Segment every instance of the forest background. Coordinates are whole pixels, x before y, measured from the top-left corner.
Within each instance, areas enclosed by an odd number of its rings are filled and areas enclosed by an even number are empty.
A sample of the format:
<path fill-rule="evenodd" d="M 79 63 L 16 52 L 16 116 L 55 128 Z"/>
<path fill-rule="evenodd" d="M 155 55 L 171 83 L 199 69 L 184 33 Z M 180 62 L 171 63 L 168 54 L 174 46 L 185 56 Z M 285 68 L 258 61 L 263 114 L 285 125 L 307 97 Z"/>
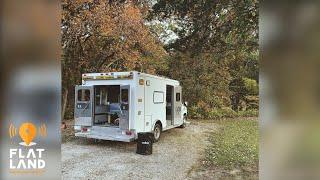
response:
<path fill-rule="evenodd" d="M 180 81 L 183 88 L 183 100 L 188 102 L 189 118 L 199 118 L 214 119 L 249 116 L 257 116 L 259 105 L 259 65 L 258 22 L 259 16 L 257 0 L 117 0 L 62 0 L 62 18 L 61 22 L 62 44 L 62 88 L 62 113 L 63 119 L 73 119 L 74 99 L 74 86 L 81 83 L 81 74 L 93 72 L 136 71 L 165 76 Z"/>

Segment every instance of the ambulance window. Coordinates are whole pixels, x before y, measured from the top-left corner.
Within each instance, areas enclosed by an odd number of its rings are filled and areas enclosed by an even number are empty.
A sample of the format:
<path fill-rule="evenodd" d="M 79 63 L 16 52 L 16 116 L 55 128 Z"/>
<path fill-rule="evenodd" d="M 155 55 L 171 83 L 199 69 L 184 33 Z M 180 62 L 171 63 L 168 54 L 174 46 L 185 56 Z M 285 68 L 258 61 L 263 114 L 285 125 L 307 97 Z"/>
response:
<path fill-rule="evenodd" d="M 180 95 L 180 93 L 176 93 L 176 101 L 179 102 L 181 98 Z"/>
<path fill-rule="evenodd" d="M 153 101 L 155 104 L 159 104 L 164 102 L 164 93 L 160 91 L 154 91 L 153 97 Z"/>
<path fill-rule="evenodd" d="M 128 102 L 128 89 L 121 89 L 121 102 Z"/>
<path fill-rule="evenodd" d="M 78 101 L 90 101 L 90 90 L 88 89 L 82 89 L 78 90 Z"/>

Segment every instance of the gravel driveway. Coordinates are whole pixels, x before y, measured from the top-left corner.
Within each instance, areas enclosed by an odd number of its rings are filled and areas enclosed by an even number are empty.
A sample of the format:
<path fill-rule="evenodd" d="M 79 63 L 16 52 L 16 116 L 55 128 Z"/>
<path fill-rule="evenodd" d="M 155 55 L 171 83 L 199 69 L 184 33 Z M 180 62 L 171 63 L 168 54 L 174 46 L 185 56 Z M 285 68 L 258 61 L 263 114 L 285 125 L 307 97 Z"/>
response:
<path fill-rule="evenodd" d="M 93 140 L 73 138 L 62 144 L 62 169 L 63 179 L 184 179 L 188 178 L 188 172 L 197 164 L 206 144 L 207 132 L 215 129 L 214 123 L 197 122 L 193 121 L 185 129 L 177 128 L 163 132 L 159 141 L 153 145 L 153 154 L 148 156 L 139 155 L 135 153 L 136 149 L 136 143 L 129 143 L 106 141 L 100 141 L 96 142 Z"/>

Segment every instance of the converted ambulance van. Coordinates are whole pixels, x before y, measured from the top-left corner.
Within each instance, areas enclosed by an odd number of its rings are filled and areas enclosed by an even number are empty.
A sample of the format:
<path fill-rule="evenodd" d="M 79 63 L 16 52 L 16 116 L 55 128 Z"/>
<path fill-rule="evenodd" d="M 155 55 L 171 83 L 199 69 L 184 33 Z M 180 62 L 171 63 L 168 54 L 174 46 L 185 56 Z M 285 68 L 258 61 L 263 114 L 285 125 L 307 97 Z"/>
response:
<path fill-rule="evenodd" d="M 87 73 L 82 75 L 82 85 L 75 86 L 75 108 L 74 113 L 75 123 L 74 127 L 75 131 L 75 136 L 96 139 L 120 141 L 129 142 L 137 139 L 137 134 L 141 132 L 153 132 L 155 141 L 158 141 L 162 132 L 177 127 L 184 127 L 187 119 L 187 111 L 186 104 L 182 100 L 182 90 L 179 81 L 174 80 L 163 77 L 132 71 L 134 72 Z"/>

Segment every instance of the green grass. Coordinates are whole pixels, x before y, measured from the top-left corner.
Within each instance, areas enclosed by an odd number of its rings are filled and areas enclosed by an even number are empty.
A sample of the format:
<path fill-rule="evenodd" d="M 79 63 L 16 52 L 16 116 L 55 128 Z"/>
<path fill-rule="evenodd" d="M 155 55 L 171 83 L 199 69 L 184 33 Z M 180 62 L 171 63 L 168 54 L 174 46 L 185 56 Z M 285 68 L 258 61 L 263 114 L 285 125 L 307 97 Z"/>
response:
<path fill-rule="evenodd" d="M 221 129 L 211 134 L 209 139 L 210 143 L 206 150 L 206 162 L 210 165 L 221 167 L 225 169 L 232 169 L 236 168 L 245 169 L 252 169 L 257 171 L 258 167 L 258 156 L 259 152 L 258 145 L 258 120 L 229 120 L 219 121 L 218 124 L 221 125 Z"/>

